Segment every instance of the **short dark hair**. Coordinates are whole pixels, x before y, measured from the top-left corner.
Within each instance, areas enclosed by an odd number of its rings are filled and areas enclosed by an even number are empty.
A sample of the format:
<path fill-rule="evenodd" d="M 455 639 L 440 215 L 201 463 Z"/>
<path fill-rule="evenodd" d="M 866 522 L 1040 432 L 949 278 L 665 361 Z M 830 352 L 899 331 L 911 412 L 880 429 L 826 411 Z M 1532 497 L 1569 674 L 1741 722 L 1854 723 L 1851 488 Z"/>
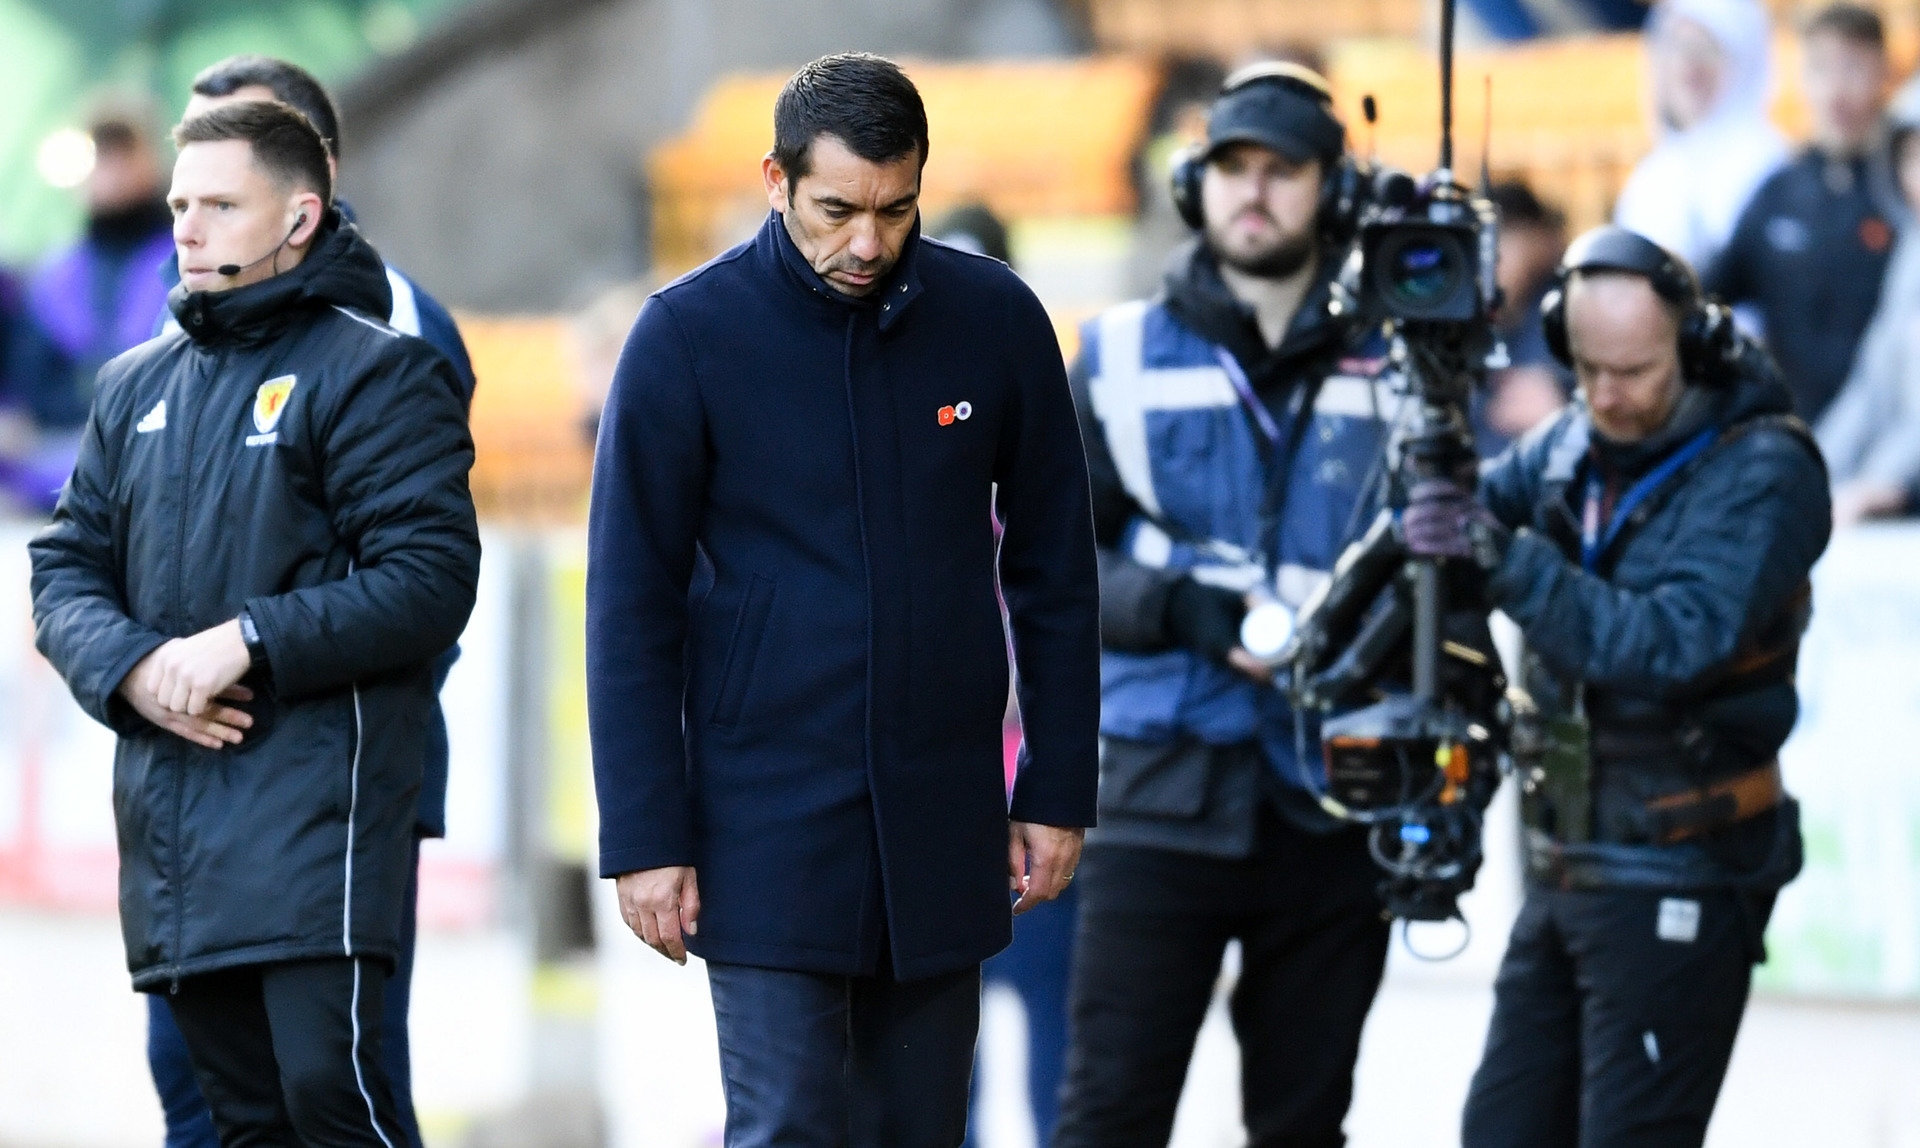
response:
<path fill-rule="evenodd" d="M 177 126 L 173 132 L 174 144 L 183 149 L 192 143 L 240 140 L 249 143 L 256 163 L 277 182 L 315 192 L 325 204 L 332 204 L 332 182 L 327 163 L 328 152 L 321 136 L 309 120 L 296 109 L 279 101 L 248 101 L 216 107 Z"/>
<path fill-rule="evenodd" d="M 1521 180 L 1510 180 L 1493 183 L 1487 192 L 1487 197 L 1497 210 L 1502 226 L 1535 227 L 1550 230 L 1561 230 L 1566 224 L 1564 213 L 1554 206 L 1542 200 L 1527 183 Z"/>
<path fill-rule="evenodd" d="M 311 73 L 289 61 L 257 54 L 242 54 L 228 57 L 209 66 L 196 75 L 191 86 L 192 93 L 209 97 L 225 97 L 245 87 L 259 86 L 268 89 L 276 99 L 302 113 L 319 133 L 327 147 L 337 160 L 340 153 L 340 133 L 337 109 L 329 93 Z"/>
<path fill-rule="evenodd" d="M 1886 52 L 1886 38 L 1883 20 L 1876 10 L 1853 3 L 1842 2 L 1831 4 L 1815 13 L 1802 27 L 1801 35 L 1804 40 L 1818 33 L 1828 33 L 1855 44 L 1882 53 Z"/>
<path fill-rule="evenodd" d="M 984 203 L 970 202 L 953 208 L 925 228 L 924 233 L 938 240 L 1011 264 L 1011 254 L 1008 230 L 1002 220 Z"/>
<path fill-rule="evenodd" d="M 138 126 L 124 119 L 111 118 L 97 121 L 91 125 L 88 133 L 97 151 L 102 153 L 113 152 L 131 152 L 139 149 L 144 137 Z"/>
<path fill-rule="evenodd" d="M 810 173 L 811 143 L 822 134 L 838 138 L 859 158 L 876 163 L 892 162 L 916 153 L 923 168 L 929 151 L 928 125 L 924 104 L 916 87 L 894 61 L 867 53 L 845 53 L 823 56 L 802 67 L 785 84 L 775 102 L 773 156 L 793 182 Z"/>
<path fill-rule="evenodd" d="M 142 98 L 121 93 L 114 93 L 100 99 L 88 110 L 85 120 L 85 129 L 98 152 L 133 152 L 153 147 L 158 141 L 158 133 L 151 106 Z"/>

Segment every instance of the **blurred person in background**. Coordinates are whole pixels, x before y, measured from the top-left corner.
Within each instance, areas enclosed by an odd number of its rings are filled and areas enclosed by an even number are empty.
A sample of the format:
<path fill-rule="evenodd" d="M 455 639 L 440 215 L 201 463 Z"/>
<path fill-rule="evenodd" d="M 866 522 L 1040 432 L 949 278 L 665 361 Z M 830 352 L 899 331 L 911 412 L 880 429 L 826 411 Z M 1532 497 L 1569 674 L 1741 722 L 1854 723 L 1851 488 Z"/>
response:
<path fill-rule="evenodd" d="M 1920 218 L 1920 82 L 1909 82 L 1889 108 L 1887 149 L 1903 202 L 1895 220 L 1898 235 L 1876 307 L 1846 382 L 1814 427 L 1829 469 L 1836 527 L 1849 526 L 1868 518 L 1912 513 L 1920 503 L 1920 234 L 1916 234 L 1916 218 Z"/>
<path fill-rule="evenodd" d="M 0 513 L 16 509 L 22 512 L 29 510 L 29 503 L 15 494 L 15 483 L 20 475 L 20 465 L 33 457 L 38 438 L 30 418 L 13 394 L 14 355 L 25 339 L 27 322 L 24 314 L 22 283 L 9 269 L 0 266 Z"/>
<path fill-rule="evenodd" d="M 632 282 L 618 284 L 599 291 L 572 319 L 567 328 L 566 345 L 581 411 L 579 426 L 589 446 L 597 440 L 602 413 L 616 373 L 619 357 L 637 316 L 657 283 Z"/>
<path fill-rule="evenodd" d="M 170 202 L 181 277 L 168 302 L 182 329 L 150 340 L 104 367 L 77 464 L 50 523 L 31 543 L 36 641 L 86 712 L 119 735 L 114 776 L 122 928 L 135 989 L 160 996 L 177 1024 L 222 1144 L 319 1144 L 395 1148 L 403 1138 L 382 1054 L 385 986 L 398 960 L 433 697 L 433 662 L 458 636 L 474 603 L 480 549 L 467 476 L 474 458 L 457 381 L 442 354 L 378 320 L 392 305 L 380 257 L 333 208 L 326 145 L 307 118 L 280 102 L 248 101 L 214 109 L 182 123 Z"/>
<path fill-rule="evenodd" d="M 1663 0 L 1652 9 L 1645 34 L 1656 145 L 1633 171 L 1616 204 L 1615 222 L 1655 240 L 1697 267 L 1707 267 L 1728 239 L 1754 190 L 1787 157 L 1787 143 L 1769 122 L 1771 30 L 1768 15 L 1756 0 Z"/>
<path fill-rule="evenodd" d="M 1172 58 L 1164 63 L 1161 86 L 1150 109 L 1143 141 L 1131 164 L 1137 202 L 1133 239 L 1129 253 L 1124 288 L 1129 295 L 1147 295 L 1158 289 L 1169 256 L 1192 235 L 1173 204 L 1169 191 L 1168 174 L 1175 156 L 1205 136 L 1206 113 L 1228 72 L 1218 60 L 1204 56 Z"/>
<path fill-rule="evenodd" d="M 95 376 L 106 361 L 150 337 L 155 315 L 163 313 L 168 286 L 161 271 L 172 252 L 171 220 L 165 201 L 165 174 L 153 124 L 143 108 L 112 102 L 94 111 L 85 126 L 94 150 L 94 163 L 82 186 L 86 209 L 85 233 L 77 243 L 52 255 L 32 273 L 26 288 L 25 319 L 12 350 L 8 401 L 33 434 L 15 447 L 5 478 L 14 497 L 39 513 L 50 511 L 73 461 L 92 400 Z"/>
<path fill-rule="evenodd" d="M 1332 213 L 1347 143 L 1324 78 L 1295 64 L 1253 65 L 1230 77 L 1211 105 L 1204 142 L 1175 165 L 1175 201 L 1192 231 L 1153 298 L 1120 305 L 1088 322 L 1072 372 L 1094 493 L 1095 535 L 1100 548 L 1103 681 L 1100 819 L 1084 858 L 1071 990 L 1068 1077 L 1053 1148 L 1166 1148 L 1194 1046 L 1232 941 L 1243 955 L 1229 1010 L 1241 1050 L 1243 1114 L 1254 1147 L 1342 1144 L 1361 1032 L 1385 967 L 1388 937 L 1365 831 L 1336 824 L 1311 795 L 1313 762 L 1295 754 L 1296 717 L 1241 633 L 1252 602 L 1295 610 L 1317 589 L 1367 513 L 1367 487 L 1394 412 L 1371 381 L 1374 364 L 1349 358 L 1348 331 L 1327 309 L 1345 227 Z"/>
<path fill-rule="evenodd" d="M 402 1133 L 411 1148 L 423 1148 L 412 1098 L 408 1019 L 417 918 L 418 839 L 444 836 L 449 750 L 444 716 L 436 705 L 428 727 L 425 772 L 419 795 L 413 871 L 403 901 L 400 956 L 386 987 L 383 1049 Z M 240 101 L 277 100 L 304 115 L 326 143 L 330 176 L 337 178 L 340 131 L 337 110 L 328 92 L 311 74 L 291 62 L 258 55 L 237 55 L 213 64 L 196 75 L 182 121 Z M 214 1126 L 194 1078 L 187 1049 L 170 1012 L 158 997 L 149 997 L 148 1060 L 167 1124 L 166 1148 L 217 1148 Z M 432 297 L 383 260 L 391 301 L 383 317 L 397 332 L 422 338 L 446 358 L 458 383 L 463 408 L 471 405 L 475 381 L 465 345 L 450 314 Z M 435 689 L 442 687 L 459 653 L 456 646 L 435 662 Z M 165 267 L 170 280 L 179 279 L 178 257 L 170 257 Z M 351 208 L 336 198 L 333 208 L 352 223 Z"/>
<path fill-rule="evenodd" d="M 601 823 L 600 866 L 634 935 L 672 961 L 704 957 L 718 1035 L 730 1148 L 954 1148 L 965 1136 L 983 961 L 1010 943 L 1012 918 L 1059 894 L 1072 878 L 1095 803 L 1099 698 L 1098 588 L 1085 465 L 1058 340 L 1037 298 L 1004 264 L 921 238 L 918 202 L 929 132 L 921 94 L 892 61 L 846 53 L 813 60 L 787 81 L 774 104 L 774 147 L 761 166 L 771 212 L 757 236 L 649 297 L 623 354 L 602 421 L 589 519 L 586 643 L 591 746 Z M 1010 802 L 1001 765 L 1010 637 L 1026 729 Z"/>
<path fill-rule="evenodd" d="M 1757 317 L 1759 330 L 1794 394 L 1796 414 L 1816 424 L 1843 384 L 1874 311 L 1893 245 L 1894 194 L 1887 176 L 1882 121 L 1890 73 L 1883 25 L 1877 11 L 1843 2 L 1822 9 L 1803 27 L 1803 85 L 1812 127 L 1808 146 L 1761 185 L 1742 214 L 1729 242 L 1704 275 L 1705 290 Z"/>
<path fill-rule="evenodd" d="M 236 55 L 207 66 L 194 79 L 183 119 L 228 102 L 245 99 L 277 99 L 306 115 L 326 141 L 337 178 L 342 144 L 338 110 L 329 92 L 308 71 L 288 61 L 260 55 Z M 394 302 L 388 320 L 397 330 L 422 338 L 446 355 L 460 382 L 465 400 L 470 406 L 475 384 L 470 358 L 452 315 L 435 298 L 390 263 L 385 264 Z M 350 203 L 336 198 L 336 206 L 346 220 L 357 223 Z M 169 265 L 170 274 L 177 276 L 177 269 Z"/>
<path fill-rule="evenodd" d="M 1572 386 L 1568 372 L 1552 355 L 1540 330 L 1540 303 L 1553 284 L 1555 272 L 1568 240 L 1564 215 L 1556 208 L 1541 201 L 1524 181 L 1494 183 L 1487 193 L 1500 215 L 1496 272 L 1503 300 L 1495 316 L 1496 328 L 1508 354 L 1509 365 L 1492 373 L 1487 391 L 1475 396 L 1471 415 L 1476 447 L 1483 458 L 1495 457 L 1511 442 L 1565 406 Z"/>
<path fill-rule="evenodd" d="M 1027 1097 L 1037 1145 L 1048 1145 L 1057 1122 L 1067 1043 L 1067 990 L 1078 896 L 1071 883 L 1054 901 L 1040 905 L 1015 921 L 1013 942 L 1004 951 L 988 959 L 982 967 L 983 988 L 1000 985 L 1017 994 L 1025 1011 L 1027 1038 Z M 926 227 L 925 234 L 940 242 L 1013 265 L 1007 227 L 986 204 L 972 203 L 955 207 Z M 1017 778 L 1019 727 L 1018 703 L 1010 693 L 1006 719 L 1006 781 L 1009 798 Z M 977 1050 L 967 1146 L 980 1144 L 980 1054 Z"/>

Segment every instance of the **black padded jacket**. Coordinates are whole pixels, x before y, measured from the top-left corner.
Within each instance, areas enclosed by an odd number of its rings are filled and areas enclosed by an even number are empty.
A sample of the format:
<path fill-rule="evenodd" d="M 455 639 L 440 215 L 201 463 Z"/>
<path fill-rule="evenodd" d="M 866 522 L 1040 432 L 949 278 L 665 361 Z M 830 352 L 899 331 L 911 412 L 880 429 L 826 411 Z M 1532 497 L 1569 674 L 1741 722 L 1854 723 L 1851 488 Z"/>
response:
<path fill-rule="evenodd" d="M 1746 341 L 1729 386 L 1697 393 L 1665 430 L 1630 448 L 1597 443 L 1585 406 L 1576 404 L 1516 446 L 1483 475 L 1481 499 L 1516 534 L 1488 584 L 1489 598 L 1522 627 L 1533 663 L 1527 685 L 1557 710 L 1574 684 L 1582 684 L 1594 734 L 1595 835 L 1656 885 L 1661 867 L 1731 880 L 1742 871 L 1798 869 L 1798 835 L 1770 814 L 1677 846 L 1649 845 L 1612 830 L 1611 795 L 1646 785 L 1664 793 L 1760 766 L 1774 757 L 1798 717 L 1793 671 L 1810 570 L 1829 541 L 1830 510 L 1825 467 L 1809 435 L 1788 417 L 1790 395 L 1765 353 Z M 1629 513 L 1625 526 L 1589 572 L 1582 567 L 1581 524 L 1587 476 L 1596 465 L 1620 487 L 1634 482 L 1710 427 L 1715 441 Z M 1609 743 L 1642 747 L 1608 754 Z"/>
<path fill-rule="evenodd" d="M 391 306 L 382 260 L 353 227 L 331 211 L 306 261 L 273 279 L 215 295 L 175 289 L 168 302 L 183 328 L 125 353 L 103 367 L 76 468 L 49 524 L 30 544 L 37 645 L 63 676 L 83 709 L 119 734 L 112 789 L 120 855 L 120 916 L 134 987 L 148 991 L 220 967 L 329 956 L 395 959 L 427 728 L 435 705 L 431 661 L 458 638 L 474 602 L 480 548 L 467 479 L 473 456 L 460 387 L 441 354 L 378 320 Z M 210 752 L 148 724 L 115 691 L 132 666 L 165 641 L 227 622 L 246 608 L 268 649 L 271 687 L 256 679 L 255 726 L 239 746 Z"/>

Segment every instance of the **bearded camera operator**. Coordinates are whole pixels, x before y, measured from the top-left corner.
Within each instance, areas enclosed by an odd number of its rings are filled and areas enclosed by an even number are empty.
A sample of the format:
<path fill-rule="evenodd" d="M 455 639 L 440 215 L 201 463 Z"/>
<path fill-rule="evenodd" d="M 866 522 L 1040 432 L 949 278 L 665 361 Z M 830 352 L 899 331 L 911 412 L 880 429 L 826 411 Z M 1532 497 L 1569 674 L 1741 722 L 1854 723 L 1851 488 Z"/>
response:
<path fill-rule="evenodd" d="M 1486 568 L 1485 599 L 1520 624 L 1529 649 L 1526 685 L 1540 706 L 1542 751 L 1522 780 L 1528 851 L 1526 895 L 1496 985 L 1495 1012 L 1463 1116 L 1463 1148 L 1701 1145 L 1728 1062 L 1776 893 L 1801 866 L 1797 807 L 1782 791 L 1777 752 L 1798 714 L 1793 672 L 1808 608 L 1808 573 L 1829 539 L 1830 507 L 1823 464 L 1770 358 L 1734 330 L 1725 308 L 1702 297 L 1692 272 L 1679 258 L 1633 232 L 1606 226 L 1572 243 L 1542 313 L 1548 343 L 1576 374 L 1579 401 L 1490 467 L 1476 500 L 1445 479 L 1417 485 L 1402 520 L 1413 553 L 1474 561 Z"/>
<path fill-rule="evenodd" d="M 1081 914 L 1070 993 L 1070 1051 L 1056 1148 L 1165 1148 L 1192 1050 L 1230 941 L 1239 941 L 1243 957 L 1231 1011 L 1243 1058 L 1244 1115 L 1252 1146 L 1340 1145 L 1362 1026 L 1379 985 L 1389 936 L 1375 888 L 1380 879 L 1362 832 L 1333 823 L 1311 799 L 1296 748 L 1295 715 L 1239 635 L 1250 603 L 1271 599 L 1296 608 L 1321 582 L 1369 507 L 1362 505 L 1392 412 L 1367 379 L 1345 374 L 1347 330 L 1327 308 L 1343 235 L 1339 202 L 1354 176 L 1324 80 L 1300 66 L 1260 64 L 1230 77 L 1210 110 L 1206 142 L 1174 165 L 1174 201 L 1198 237 L 1175 256 L 1160 296 L 1115 307 L 1089 323 L 1072 375 L 1088 454 L 1101 567 L 1103 683 L 1100 827 L 1090 833 L 1081 872 Z"/>

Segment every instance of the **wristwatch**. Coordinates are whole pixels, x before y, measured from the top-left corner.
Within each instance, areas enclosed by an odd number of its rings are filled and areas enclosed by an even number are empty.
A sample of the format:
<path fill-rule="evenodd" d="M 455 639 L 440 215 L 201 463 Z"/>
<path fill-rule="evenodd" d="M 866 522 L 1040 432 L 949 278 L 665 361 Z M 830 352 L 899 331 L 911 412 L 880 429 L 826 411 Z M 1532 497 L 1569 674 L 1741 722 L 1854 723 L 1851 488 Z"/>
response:
<path fill-rule="evenodd" d="M 249 611 L 244 608 L 239 614 L 237 619 L 243 641 L 249 657 L 250 671 L 258 674 L 266 681 L 271 681 L 271 670 L 267 648 Z"/>

